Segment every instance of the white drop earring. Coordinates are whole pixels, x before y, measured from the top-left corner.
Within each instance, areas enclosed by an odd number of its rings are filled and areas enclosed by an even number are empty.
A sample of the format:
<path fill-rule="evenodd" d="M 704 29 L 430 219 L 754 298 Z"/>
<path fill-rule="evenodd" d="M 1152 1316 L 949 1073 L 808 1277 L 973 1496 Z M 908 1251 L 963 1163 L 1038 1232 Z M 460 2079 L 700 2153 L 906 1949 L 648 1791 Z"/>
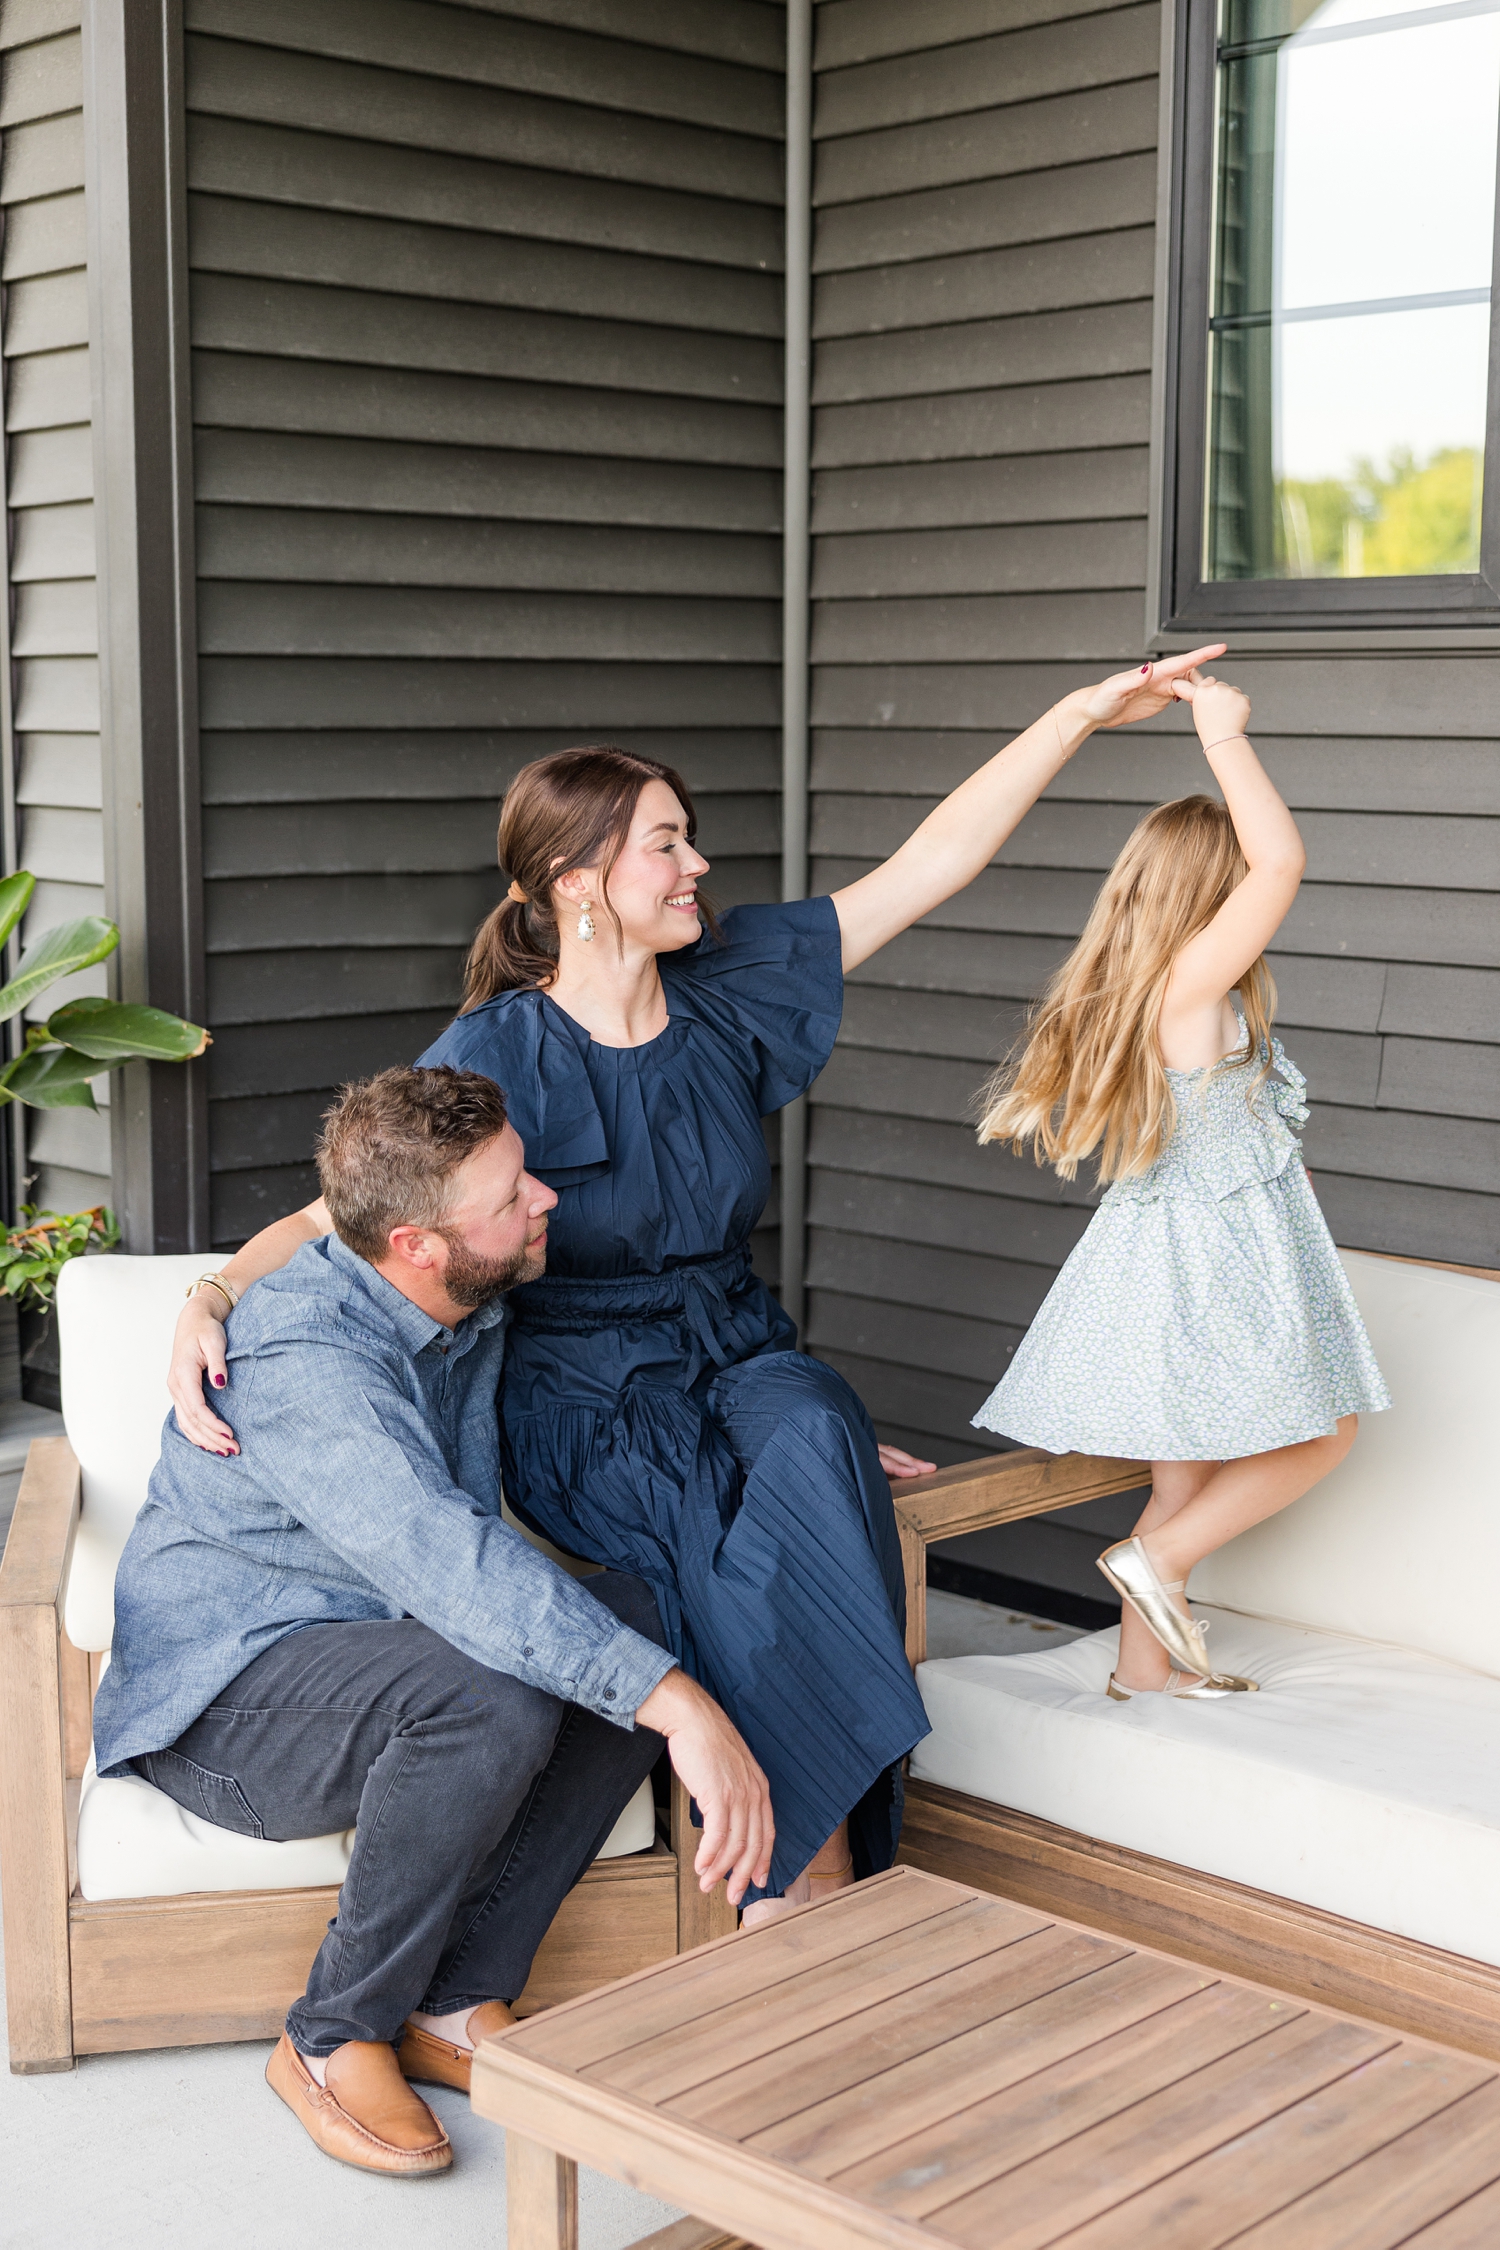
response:
<path fill-rule="evenodd" d="M 582 905 L 577 926 L 577 936 L 582 943 L 589 943 L 594 939 L 595 927 L 591 910 L 591 901 L 586 899 Z"/>

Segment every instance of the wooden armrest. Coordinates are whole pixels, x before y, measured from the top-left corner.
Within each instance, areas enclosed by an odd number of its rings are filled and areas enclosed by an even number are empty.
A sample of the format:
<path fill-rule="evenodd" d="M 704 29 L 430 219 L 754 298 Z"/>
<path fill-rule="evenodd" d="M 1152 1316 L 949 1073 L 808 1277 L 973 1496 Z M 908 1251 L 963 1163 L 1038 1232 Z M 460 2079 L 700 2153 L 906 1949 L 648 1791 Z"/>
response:
<path fill-rule="evenodd" d="M 56 1608 L 62 1597 L 80 1510 L 81 1471 L 66 1436 L 35 1438 L 29 1448 L 0 1571 L 0 1611 L 22 1608 Z"/>
<path fill-rule="evenodd" d="M 80 1467 L 65 1436 L 32 1441 L 0 1572 L 0 1867 L 3 1871 L 5 1957 L 12 2068 L 24 2071 L 71 2067 L 71 2021 L 67 1928 L 69 1880 L 65 1770 L 69 1763 L 65 1715 L 80 1666 L 86 1690 L 88 1664 L 65 1642 L 60 1614 L 80 1504 Z"/>
<path fill-rule="evenodd" d="M 930 1543 L 1077 1504 L 1112 1493 L 1133 1489 L 1149 1481 L 1150 1469 L 1145 1463 L 1073 1454 L 1054 1456 L 1033 1447 L 960 1464 L 920 1478 L 892 1480 L 892 1498 L 906 1566 L 907 1654 L 914 1667 L 926 1657 L 926 1548 Z"/>

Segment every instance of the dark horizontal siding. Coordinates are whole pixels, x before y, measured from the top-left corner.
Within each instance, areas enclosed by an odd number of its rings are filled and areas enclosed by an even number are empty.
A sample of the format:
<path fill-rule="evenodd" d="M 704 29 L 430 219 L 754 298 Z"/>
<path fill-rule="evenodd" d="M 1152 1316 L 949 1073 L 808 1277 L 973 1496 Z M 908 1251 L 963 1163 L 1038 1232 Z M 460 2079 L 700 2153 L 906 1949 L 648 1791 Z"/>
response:
<path fill-rule="evenodd" d="M 738 293 L 753 303 L 765 287 L 748 277 L 778 272 L 784 254 L 779 213 L 774 207 L 666 187 L 538 169 L 486 154 L 464 155 L 447 139 L 432 148 L 405 148 L 318 131 L 316 125 L 264 124 L 223 114 L 187 120 L 189 174 L 200 197 L 250 195 L 273 227 L 277 204 L 309 205 L 328 218 L 343 212 L 461 228 L 491 240 L 501 273 L 542 273 L 542 262 L 530 242 L 560 253 L 560 275 L 577 274 L 592 249 L 629 251 L 649 260 L 677 260 L 704 274 L 709 267 L 738 269 L 746 276 Z M 669 278 L 648 262 L 641 281 L 646 296 Z M 446 255 L 474 260 L 474 247 L 450 242 Z M 707 279 L 710 304 L 720 283 Z"/>
<path fill-rule="evenodd" d="M 761 138 L 593 104 L 623 89 L 596 41 L 563 35 L 558 42 L 577 61 L 580 101 L 543 90 L 441 75 L 441 60 L 469 27 L 492 56 L 504 57 L 514 44 L 515 25 L 462 7 L 425 6 L 421 0 L 393 0 L 387 9 L 365 0 L 265 7 L 229 0 L 191 14 L 214 16 L 216 37 L 188 36 L 189 105 L 200 114 L 343 135 L 368 142 L 503 160 L 562 172 L 586 170 L 594 177 L 774 206 L 780 198 L 779 113 Z M 409 18 L 414 37 L 399 43 L 403 59 L 369 66 L 358 58 L 379 16 Z M 344 17 L 347 51 L 317 53 L 300 35 L 317 31 L 337 12 Z M 765 118 L 759 73 L 733 72 L 756 97 L 746 105 Z M 652 55 L 647 70 L 660 83 L 671 79 Z M 289 48 L 245 42 L 286 36 Z M 394 56 L 398 43 L 372 39 Z"/>
<path fill-rule="evenodd" d="M 83 70 L 79 0 L 10 0 L 0 11 L 0 201 L 4 207 L 4 392 L 19 860 L 41 878 L 23 927 L 26 939 L 78 914 L 103 911 L 104 847 L 100 761 L 95 543 L 82 124 Z M 108 1078 L 95 1085 L 100 1110 L 26 1111 L 27 1200 L 70 1211 L 108 1199 L 110 1192 Z M 46 994 L 43 1013 L 64 997 L 107 990 L 103 965 Z"/>
<path fill-rule="evenodd" d="M 1139 655 L 1143 636 L 1158 86 L 1156 9 L 1047 0 L 825 0 L 818 12 L 813 848 L 819 889 L 855 879 L 896 847 L 933 803 L 1067 689 Z M 1267 764 L 1297 811 L 1309 848 L 1308 879 L 1274 953 L 1286 1044 L 1312 1081 L 1307 1154 L 1336 1238 L 1353 1245 L 1478 1264 L 1500 1264 L 1500 792 L 1493 656 L 1236 658 Z M 836 1053 L 815 1091 L 811 1133 L 810 1336 L 881 1411 L 883 1434 L 953 1459 L 989 1441 L 968 1426 L 1087 1220 L 1094 1196 L 974 1140 L 975 1102 L 1043 978 L 1065 954 L 1115 853 L 1149 805 L 1211 784 L 1185 718 L 1088 744 L 980 880 L 856 972 Z"/>
<path fill-rule="evenodd" d="M 778 828 L 782 12 L 749 0 L 701 11 L 676 0 L 544 0 L 511 8 L 377 0 L 189 0 L 187 77 L 206 902 L 214 1236 L 229 1243 L 308 1192 L 316 1118 L 340 1081 L 419 1051 L 454 1009 L 466 943 L 499 894 L 493 842 L 498 796 L 525 760 L 577 739 L 622 738 L 681 764 L 700 796 L 701 834 L 724 902 L 775 892 Z M 62 457 L 36 465 L 61 488 L 71 471 Z"/>
<path fill-rule="evenodd" d="M 469 518 L 506 519 L 532 527 L 546 524 L 776 533 L 780 506 L 780 476 L 765 468 L 596 457 L 451 444 L 411 444 L 313 432 L 200 427 L 197 449 L 197 491 L 204 502 L 335 511 L 440 514 L 450 525 Z M 330 524 L 325 536 L 342 537 L 342 527 Z"/>
<path fill-rule="evenodd" d="M 490 442 L 514 449 L 753 468 L 775 467 L 780 453 L 780 416 L 775 408 L 703 399 L 686 378 L 682 397 L 611 390 L 607 366 L 598 363 L 593 385 L 515 381 L 430 369 L 388 365 L 378 380 L 363 368 L 331 361 L 324 366 L 274 349 L 283 339 L 267 333 L 261 353 L 198 352 L 194 359 L 195 413 L 204 428 L 300 432 L 469 446 Z M 661 392 L 663 377 L 653 369 L 652 392 Z"/>

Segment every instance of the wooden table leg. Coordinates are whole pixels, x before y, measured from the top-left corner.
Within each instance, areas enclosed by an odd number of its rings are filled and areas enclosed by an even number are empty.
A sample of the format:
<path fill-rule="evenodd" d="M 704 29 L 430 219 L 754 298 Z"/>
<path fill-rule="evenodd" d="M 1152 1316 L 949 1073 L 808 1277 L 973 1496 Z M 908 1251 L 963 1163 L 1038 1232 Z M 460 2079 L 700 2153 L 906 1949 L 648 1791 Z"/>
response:
<path fill-rule="evenodd" d="M 536 2142 L 507 2129 L 506 2138 L 506 2166 L 508 2214 L 508 2250 L 578 2250 L 577 2164 Z"/>
<path fill-rule="evenodd" d="M 736 2234 L 726 2232 L 713 2225 L 688 2217 L 629 2246 L 627 2250 L 755 2250 L 755 2246 Z"/>

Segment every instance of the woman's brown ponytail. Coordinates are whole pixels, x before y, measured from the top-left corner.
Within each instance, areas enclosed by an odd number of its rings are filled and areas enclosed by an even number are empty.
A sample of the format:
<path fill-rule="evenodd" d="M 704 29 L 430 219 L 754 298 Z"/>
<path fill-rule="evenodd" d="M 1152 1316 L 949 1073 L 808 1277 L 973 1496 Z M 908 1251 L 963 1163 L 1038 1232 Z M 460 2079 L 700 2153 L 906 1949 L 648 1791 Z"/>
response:
<path fill-rule="evenodd" d="M 545 988 L 557 974 L 558 938 L 552 886 L 557 877 L 576 867 L 601 867 L 604 913 L 614 921 L 607 894 L 608 876 L 625 843 L 640 794 L 651 780 L 662 780 L 675 793 L 686 815 L 688 841 L 694 841 L 697 815 L 681 777 L 671 767 L 607 744 L 565 750 L 525 766 L 512 782 L 502 805 L 497 848 L 501 872 L 510 878 L 510 894 L 481 924 L 467 960 L 462 1011 L 466 1013 L 504 990 Z"/>
<path fill-rule="evenodd" d="M 483 921 L 476 935 L 466 961 L 463 1012 L 504 990 L 545 986 L 557 971 L 557 928 L 548 905 L 539 911 L 507 898 Z M 533 935 L 529 924 L 534 920 L 544 922 L 550 945 Z"/>

